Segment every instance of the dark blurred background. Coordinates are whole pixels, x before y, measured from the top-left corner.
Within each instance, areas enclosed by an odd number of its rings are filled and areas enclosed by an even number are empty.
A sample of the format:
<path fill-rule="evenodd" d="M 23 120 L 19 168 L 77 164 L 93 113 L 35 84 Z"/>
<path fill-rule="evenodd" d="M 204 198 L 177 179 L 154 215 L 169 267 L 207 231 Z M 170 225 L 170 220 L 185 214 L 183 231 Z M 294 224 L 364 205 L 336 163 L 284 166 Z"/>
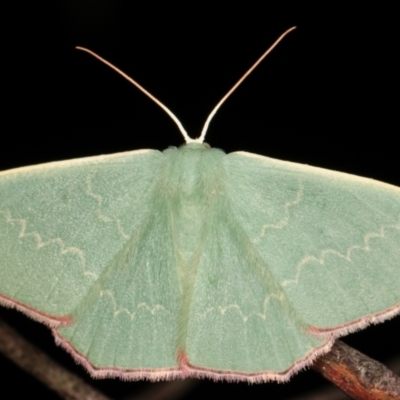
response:
<path fill-rule="evenodd" d="M 254 5 L 247 2 L 215 7 L 199 2 L 186 3 L 184 8 L 167 2 L 148 2 L 144 5 L 114 0 L 62 0 L 56 1 L 15 1 L 4 4 L 2 14 L 4 32 L 2 36 L 2 144 L 0 148 L 0 170 L 44 162 L 147 148 L 163 149 L 184 143 L 180 133 L 166 114 L 134 87 L 114 72 L 87 54 L 73 49 L 77 45 L 90 48 L 126 72 L 162 101 L 175 113 L 192 136 L 197 137 L 207 115 L 220 99 L 273 41 L 284 31 L 295 24 L 298 28 L 283 41 L 222 107 L 211 124 L 205 141 L 228 152 L 242 150 L 373 178 L 400 186 L 398 147 L 396 138 L 399 134 L 398 95 L 399 50 L 397 11 L 382 3 L 338 6 L 335 2 L 320 2 L 311 7 L 303 2 Z M 256 399 L 286 399 L 314 392 L 327 383 L 313 371 L 303 371 L 288 383 L 255 385 L 219 383 L 204 380 L 185 396 L 194 399 L 240 396 Z M 72 370 L 115 399 L 143 390 L 149 383 L 112 380 L 93 381 L 67 354 L 56 346 L 48 329 L 11 310 L 1 308 L 0 314 L 24 335 Z M 348 336 L 344 340 L 359 350 L 385 363 L 400 353 L 399 340 L 400 322 L 397 318 Z M 24 397 L 28 393 L 43 398 L 58 398 L 7 360 L 0 356 L 2 390 L 11 389 L 14 398 Z"/>

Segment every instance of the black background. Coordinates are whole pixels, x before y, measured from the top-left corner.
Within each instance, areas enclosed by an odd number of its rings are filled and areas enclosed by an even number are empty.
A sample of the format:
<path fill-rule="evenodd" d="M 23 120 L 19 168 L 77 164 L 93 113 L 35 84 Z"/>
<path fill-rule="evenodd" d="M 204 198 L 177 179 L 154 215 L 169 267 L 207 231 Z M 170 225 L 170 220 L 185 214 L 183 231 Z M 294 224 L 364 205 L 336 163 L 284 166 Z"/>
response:
<path fill-rule="evenodd" d="M 383 5 L 371 7 L 341 6 L 327 2 L 314 7 L 302 2 L 280 2 L 280 7 L 267 3 L 257 7 L 246 1 L 238 6 L 229 3 L 214 6 L 198 2 L 189 2 L 183 7 L 172 4 L 147 2 L 145 6 L 129 2 L 98 0 L 15 2 L 3 9 L 2 64 L 2 128 L 0 152 L 0 170 L 44 162 L 147 148 L 164 149 L 170 145 L 178 146 L 184 142 L 175 125 L 163 111 L 120 76 L 88 55 L 73 48 L 78 45 L 90 48 L 126 72 L 162 101 L 175 113 L 192 136 L 197 136 L 207 115 L 224 94 L 282 32 L 293 25 L 299 27 L 283 41 L 221 108 L 211 124 L 205 141 L 228 152 L 242 150 L 373 178 L 400 186 L 397 138 L 399 134 L 398 109 L 398 23 L 394 18 L 396 11 Z M 283 399 L 310 391 L 327 383 L 311 370 L 300 373 L 287 384 L 267 384 L 257 385 L 216 383 L 205 380 L 189 394 L 190 398 L 217 398 L 235 395 L 257 398 Z M 115 399 L 142 389 L 148 384 L 111 380 L 93 381 L 66 353 L 55 346 L 49 330 L 14 311 L 1 309 L 1 314 L 23 334 L 71 369 Z M 370 356 L 385 362 L 400 352 L 398 340 L 400 321 L 399 317 L 345 338 L 347 342 Z M 28 394 L 46 398 L 58 398 L 1 356 L 0 363 L 2 390 L 12 390 L 14 399 Z"/>

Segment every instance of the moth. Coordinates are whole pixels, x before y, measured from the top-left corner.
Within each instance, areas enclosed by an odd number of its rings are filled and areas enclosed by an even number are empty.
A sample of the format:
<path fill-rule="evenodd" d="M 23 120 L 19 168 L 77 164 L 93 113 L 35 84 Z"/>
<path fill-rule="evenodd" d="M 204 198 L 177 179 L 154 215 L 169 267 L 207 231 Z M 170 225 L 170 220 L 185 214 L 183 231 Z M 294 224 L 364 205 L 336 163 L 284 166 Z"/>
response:
<path fill-rule="evenodd" d="M 183 146 L 160 151 L 147 149 L 20 168 L 0 172 L 0 303 L 7 307 L 14 307 L 52 328 L 56 342 L 64 348 L 95 377 L 113 377 L 158 380 L 192 376 L 248 382 L 285 381 L 320 355 L 328 352 L 337 337 L 397 315 L 400 311 L 400 188 L 362 177 L 274 159 L 246 152 L 225 153 L 204 143 L 205 134 L 212 118 L 225 100 L 289 30 L 282 35 L 224 97 L 209 115 L 199 138 L 192 139 L 172 112 L 137 83 L 106 61 L 86 50 L 116 70 L 156 102 L 177 124 L 186 142 Z"/>

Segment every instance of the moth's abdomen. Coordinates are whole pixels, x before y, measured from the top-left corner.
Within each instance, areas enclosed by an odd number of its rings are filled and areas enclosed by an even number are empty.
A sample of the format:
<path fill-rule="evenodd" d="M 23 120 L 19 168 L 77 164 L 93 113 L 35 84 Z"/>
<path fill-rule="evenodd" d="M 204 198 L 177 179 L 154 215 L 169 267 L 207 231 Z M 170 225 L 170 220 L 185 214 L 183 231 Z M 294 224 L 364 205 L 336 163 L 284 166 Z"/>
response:
<path fill-rule="evenodd" d="M 212 210 L 221 190 L 222 174 L 221 161 L 225 154 L 222 150 L 208 148 L 204 144 L 192 143 L 178 148 L 171 148 L 164 151 L 165 158 L 165 166 L 161 182 L 161 194 L 168 204 L 170 215 L 172 232 L 177 244 L 177 249 L 182 257 L 187 262 L 201 246 Z"/>

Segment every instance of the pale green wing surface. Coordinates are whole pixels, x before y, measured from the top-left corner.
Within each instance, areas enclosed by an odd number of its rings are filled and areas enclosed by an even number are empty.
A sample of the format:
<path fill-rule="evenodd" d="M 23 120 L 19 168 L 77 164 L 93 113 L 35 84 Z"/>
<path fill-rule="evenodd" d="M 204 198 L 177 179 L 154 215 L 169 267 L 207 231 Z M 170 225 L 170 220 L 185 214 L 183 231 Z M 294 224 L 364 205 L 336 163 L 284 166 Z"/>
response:
<path fill-rule="evenodd" d="M 289 302 L 303 321 L 317 328 L 315 332 L 329 332 L 338 335 L 393 316 L 400 311 L 400 188 L 368 179 L 332 171 L 272 159 L 243 152 L 229 154 L 223 161 L 225 169 L 226 193 L 230 202 L 231 218 L 241 226 L 252 246 L 252 250 L 260 257 L 277 286 L 285 293 Z"/>
<path fill-rule="evenodd" d="M 55 163 L 7 171 L 0 174 L 0 283 L 1 301 L 7 305 L 14 305 L 36 318 L 53 325 L 72 317 L 72 325 L 59 329 L 78 352 L 89 356 L 92 363 L 104 367 L 117 365 L 124 368 L 170 367 L 176 364 L 174 356 L 176 328 L 175 320 L 179 287 L 165 209 L 158 199 L 157 187 L 164 157 L 159 151 L 144 150 L 128 153 Z"/>
<path fill-rule="evenodd" d="M 197 375 L 204 375 L 218 379 L 260 381 L 275 379 L 283 381 L 289 379 L 292 374 L 310 362 L 315 355 L 328 350 L 331 343 L 307 335 L 305 330 L 306 326 L 289 300 L 279 282 L 273 275 L 267 261 L 262 258 L 241 223 L 232 204 L 237 199 L 229 199 L 230 192 L 220 195 L 221 199 L 208 216 L 209 226 L 204 244 L 194 287 L 188 322 L 186 346 L 188 360 L 191 366 L 197 369 Z"/>

